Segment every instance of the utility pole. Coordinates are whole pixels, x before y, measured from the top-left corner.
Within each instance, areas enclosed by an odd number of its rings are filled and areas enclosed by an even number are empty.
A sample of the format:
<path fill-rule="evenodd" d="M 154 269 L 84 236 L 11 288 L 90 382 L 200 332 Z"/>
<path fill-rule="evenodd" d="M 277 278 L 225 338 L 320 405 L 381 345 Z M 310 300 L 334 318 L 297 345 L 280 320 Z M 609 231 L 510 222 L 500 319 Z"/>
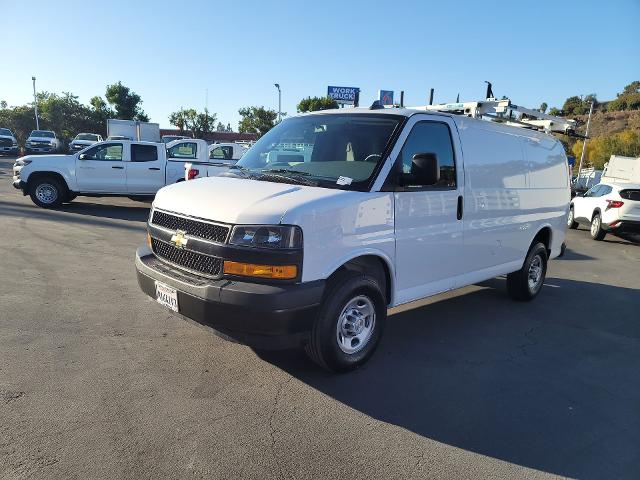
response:
<path fill-rule="evenodd" d="M 281 89 L 279 84 L 277 83 L 274 84 L 278 91 L 278 123 L 280 123 L 281 119 Z"/>
<path fill-rule="evenodd" d="M 35 114 L 36 126 L 36 130 L 40 130 L 39 129 L 38 108 L 37 103 L 36 91 L 36 87 L 35 83 L 36 81 L 36 77 L 32 75 L 33 87 L 34 100 Z"/>
<path fill-rule="evenodd" d="M 582 169 L 584 159 L 586 151 L 586 147 L 588 138 L 590 122 L 592 115 L 594 104 L 592 100 L 590 107 L 587 124 L 586 128 L 585 139 L 584 139 L 582 151 L 578 169 L 578 179 L 580 178 L 580 174 Z"/>

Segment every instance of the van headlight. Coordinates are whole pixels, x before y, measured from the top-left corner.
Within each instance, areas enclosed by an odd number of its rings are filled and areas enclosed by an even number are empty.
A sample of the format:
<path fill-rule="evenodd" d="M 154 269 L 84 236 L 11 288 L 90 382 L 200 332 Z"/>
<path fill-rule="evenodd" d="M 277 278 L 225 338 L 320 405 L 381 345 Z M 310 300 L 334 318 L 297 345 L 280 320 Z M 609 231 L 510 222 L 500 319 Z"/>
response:
<path fill-rule="evenodd" d="M 281 249 L 296 249 L 302 247 L 302 230 L 297 226 L 267 225 L 240 225 L 234 227 L 230 239 L 231 244 L 249 247 L 255 247 Z"/>

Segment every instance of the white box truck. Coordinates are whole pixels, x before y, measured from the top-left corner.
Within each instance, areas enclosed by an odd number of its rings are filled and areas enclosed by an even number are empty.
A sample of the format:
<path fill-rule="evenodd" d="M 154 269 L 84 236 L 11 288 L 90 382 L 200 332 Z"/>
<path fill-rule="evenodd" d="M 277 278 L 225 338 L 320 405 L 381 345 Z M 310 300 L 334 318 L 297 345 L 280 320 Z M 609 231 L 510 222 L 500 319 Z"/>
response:
<path fill-rule="evenodd" d="M 626 182 L 640 184 L 640 157 L 631 157 L 612 155 L 608 163 L 605 164 L 604 170 L 602 176 L 602 181 L 617 182 Z"/>
<path fill-rule="evenodd" d="M 161 140 L 159 124 L 132 120 L 107 119 L 107 134 L 109 140 L 124 140 L 139 141 L 160 142 Z"/>
<path fill-rule="evenodd" d="M 534 130 L 494 123 L 454 114 L 404 108 L 372 108 L 331 110 L 287 118 L 262 137 L 226 174 L 167 186 L 157 193 L 149 218 L 147 244 L 138 249 L 135 261 L 139 285 L 143 292 L 168 309 L 207 325 L 231 339 L 259 348 L 304 347 L 314 362 L 331 371 L 345 371 L 361 365 L 372 355 L 383 331 L 389 308 L 505 274 L 507 291 L 515 300 L 531 300 L 543 290 L 548 260 L 560 255 L 565 235 L 570 193 L 566 154 L 560 142 L 553 136 Z M 309 146 L 309 155 L 280 155 L 282 145 L 303 141 Z"/>

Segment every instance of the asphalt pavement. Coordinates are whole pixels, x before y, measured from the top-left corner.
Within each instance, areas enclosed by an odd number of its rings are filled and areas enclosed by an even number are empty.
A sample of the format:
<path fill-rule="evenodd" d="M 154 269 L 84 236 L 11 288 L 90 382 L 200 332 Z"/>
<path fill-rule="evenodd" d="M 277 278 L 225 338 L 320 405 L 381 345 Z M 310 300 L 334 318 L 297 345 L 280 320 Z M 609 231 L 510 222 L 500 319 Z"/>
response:
<path fill-rule="evenodd" d="M 257 354 L 249 348 L 220 339 L 204 327 L 178 318 L 139 291 L 133 261 L 135 248 L 144 241 L 149 204 L 122 199 L 79 198 L 55 212 L 38 208 L 10 185 L 11 160 L 0 158 L 0 478 L 84 479 L 91 478 L 406 479 L 443 478 L 638 478 L 640 467 L 640 244 L 608 235 L 604 242 L 592 242 L 585 228 L 569 232 L 566 257 L 551 262 L 546 284 L 536 301 L 524 304 L 510 301 L 501 278 L 424 301 L 418 308 L 394 310 L 377 353 L 365 367 L 346 375 L 332 375 L 318 369 L 300 352 Z"/>

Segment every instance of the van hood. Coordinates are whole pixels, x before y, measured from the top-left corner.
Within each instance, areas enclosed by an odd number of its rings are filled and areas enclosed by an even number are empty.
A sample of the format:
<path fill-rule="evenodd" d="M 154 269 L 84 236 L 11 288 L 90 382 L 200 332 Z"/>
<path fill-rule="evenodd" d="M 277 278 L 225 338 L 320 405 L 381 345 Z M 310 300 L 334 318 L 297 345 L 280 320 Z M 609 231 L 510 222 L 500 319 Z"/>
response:
<path fill-rule="evenodd" d="M 350 191 L 237 178 L 221 177 L 207 177 L 178 183 L 159 189 L 154 201 L 155 208 L 214 221 L 235 224 L 276 224 L 294 220 L 293 212 L 315 202 L 349 201 L 350 197 L 363 195 L 363 193 Z"/>

